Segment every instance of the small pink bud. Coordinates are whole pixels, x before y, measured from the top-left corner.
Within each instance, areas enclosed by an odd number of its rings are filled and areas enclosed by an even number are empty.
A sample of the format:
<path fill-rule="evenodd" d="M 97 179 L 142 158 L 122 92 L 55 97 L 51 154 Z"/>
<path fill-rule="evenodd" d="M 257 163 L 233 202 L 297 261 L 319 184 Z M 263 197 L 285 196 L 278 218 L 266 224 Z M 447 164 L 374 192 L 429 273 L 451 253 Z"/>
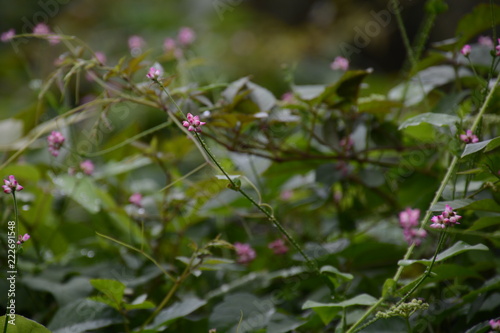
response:
<path fill-rule="evenodd" d="M 236 252 L 236 253 L 238 257 L 237 262 L 242 264 L 246 264 L 252 261 L 256 258 L 256 253 L 255 251 L 249 244 L 236 242 L 234 245 Z"/>
<path fill-rule="evenodd" d="M 141 194 L 136 192 L 137 193 L 132 194 L 129 198 L 129 202 L 134 205 L 140 208 L 141 206 L 142 208 L 142 202 L 141 204 L 142 199 L 142 195 Z"/>
<path fill-rule="evenodd" d="M 461 50 L 462 55 L 465 55 L 463 56 L 468 57 L 470 55 L 471 51 L 471 46 L 467 44 L 466 46 L 465 44 Z"/>
<path fill-rule="evenodd" d="M 186 46 L 187 46 L 193 43 L 196 37 L 195 33 L 194 32 L 191 28 L 187 27 L 181 27 L 179 31 L 177 38 L 180 44 Z"/>
<path fill-rule="evenodd" d="M 13 29 L 9 29 L 9 30 L 5 32 L 0 35 L 0 40 L 3 42 L 7 42 L 13 39 L 15 35 L 15 30 Z"/>
<path fill-rule="evenodd" d="M 21 186 L 13 175 L 8 176 L 8 180 L 4 179 L 4 185 L 2 185 L 2 187 L 5 193 L 10 194 L 14 192 L 23 190 L 23 186 Z"/>
<path fill-rule="evenodd" d="M 347 71 L 349 67 L 349 60 L 341 56 L 337 56 L 331 64 L 330 66 L 332 70 L 338 70 Z"/>
<path fill-rule="evenodd" d="M 151 67 L 148 72 L 146 76 L 150 79 L 152 80 L 156 80 L 160 77 L 161 73 L 162 72 L 158 69 L 154 67 Z"/>

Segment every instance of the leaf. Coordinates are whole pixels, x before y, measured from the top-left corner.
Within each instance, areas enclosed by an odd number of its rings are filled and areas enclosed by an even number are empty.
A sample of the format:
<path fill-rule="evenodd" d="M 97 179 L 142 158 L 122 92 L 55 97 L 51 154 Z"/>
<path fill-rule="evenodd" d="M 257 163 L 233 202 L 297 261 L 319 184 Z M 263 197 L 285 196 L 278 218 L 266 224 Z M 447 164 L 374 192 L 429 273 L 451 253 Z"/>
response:
<path fill-rule="evenodd" d="M 42 325 L 36 322 L 24 317 L 20 315 L 14 314 L 16 315 L 9 315 L 7 318 L 7 332 L 10 333 L 51 333 L 51 331 L 46 328 Z M 0 326 L 2 329 L 2 333 L 5 323 L 6 315 L 0 317 Z"/>
<path fill-rule="evenodd" d="M 260 299 L 253 295 L 248 293 L 236 293 L 225 297 L 223 302 L 217 305 L 212 312 L 209 319 L 209 323 L 210 327 L 216 327 L 218 331 L 229 333 L 235 333 L 254 332 L 267 326 L 271 317 L 275 313 L 274 304 L 271 300 Z"/>
<path fill-rule="evenodd" d="M 76 299 L 83 298 L 90 294 L 92 290 L 88 278 L 80 276 L 76 276 L 64 283 L 55 282 L 38 276 L 29 276 L 22 278 L 22 281 L 33 290 L 44 291 L 51 293 L 56 300 L 59 306 L 63 306 L 72 302 Z"/>
<path fill-rule="evenodd" d="M 497 217 L 484 217 L 480 218 L 473 223 L 471 227 L 466 230 L 474 231 L 490 227 L 491 226 L 499 225 L 500 223 L 500 216 L 495 216 Z"/>
<path fill-rule="evenodd" d="M 480 142 L 468 144 L 466 145 L 461 157 L 462 158 L 466 156 L 480 151 L 484 149 L 485 149 L 485 153 L 486 152 L 490 151 L 500 146 L 500 137 L 497 137 L 493 139 Z"/>
<path fill-rule="evenodd" d="M 440 262 L 457 255 L 467 251 L 478 250 L 489 251 L 488 247 L 482 244 L 470 245 L 462 241 L 459 241 L 449 248 L 437 255 L 435 262 Z M 432 259 L 422 259 L 418 260 L 400 260 L 397 265 L 404 266 L 408 266 L 414 263 L 419 263 L 428 266 L 432 261 Z"/>
<path fill-rule="evenodd" d="M 267 327 L 267 332 L 271 333 L 284 333 L 292 331 L 298 327 L 304 324 L 306 322 L 298 320 L 293 317 L 285 315 L 281 313 L 274 313 L 271 317 L 269 323 Z"/>
<path fill-rule="evenodd" d="M 447 205 L 451 206 L 454 210 L 462 208 L 467 206 L 473 203 L 475 201 L 471 199 L 458 199 L 456 200 L 450 201 L 446 201 L 438 202 L 431 207 L 430 210 L 436 212 L 440 212 L 445 210 L 445 206 Z"/>
<path fill-rule="evenodd" d="M 393 294 L 396 288 L 397 284 L 395 280 L 391 278 L 388 278 L 384 283 L 382 291 L 382 295 L 384 296 L 391 295 Z"/>
<path fill-rule="evenodd" d="M 68 333 L 83 332 L 109 326 L 113 324 L 122 323 L 124 319 L 117 311 L 104 304 L 85 299 L 80 299 L 63 307 L 58 310 L 47 327 L 55 333 Z"/>
<path fill-rule="evenodd" d="M 455 34 L 456 36 L 460 36 L 459 45 L 461 46 L 468 42 L 471 39 L 482 32 L 489 29 L 493 26 L 500 24 L 500 5 L 480 4 L 474 8 L 472 12 L 466 15 L 459 21 Z"/>
<path fill-rule="evenodd" d="M 62 175 L 60 176 L 51 176 L 53 182 L 56 186 L 59 189 L 66 195 L 70 197 L 77 202 L 90 213 L 94 214 L 99 212 L 101 207 L 101 202 L 97 194 L 97 188 L 91 179 L 87 177 L 78 178 L 70 175 Z"/>
<path fill-rule="evenodd" d="M 156 317 L 153 322 L 148 328 L 157 328 L 160 326 L 166 325 L 171 323 L 177 319 L 182 318 L 190 314 L 206 304 L 206 301 L 193 296 L 186 296 L 180 301 L 175 303 L 168 308 L 161 311 Z"/>
<path fill-rule="evenodd" d="M 366 294 L 361 294 L 349 299 L 341 302 L 335 303 L 321 303 L 309 300 L 305 302 L 301 309 L 315 308 L 320 307 L 331 307 L 344 308 L 359 305 L 367 306 L 375 304 L 377 301 L 377 299 L 370 295 Z"/>
<path fill-rule="evenodd" d="M 338 269 L 332 266 L 327 265 L 322 267 L 321 266 L 320 273 L 325 275 L 331 280 L 333 284 L 337 287 L 343 282 L 352 280 L 354 278 L 352 274 L 340 272 Z"/>
<path fill-rule="evenodd" d="M 125 285 L 119 281 L 106 279 L 93 279 L 89 281 L 92 286 L 103 294 L 93 298 L 93 300 L 107 304 L 113 307 L 118 310 L 120 309 L 125 289 Z"/>
<path fill-rule="evenodd" d="M 303 85 L 301 86 L 293 86 L 293 91 L 299 98 L 303 100 L 308 101 L 312 100 L 320 96 L 324 91 L 326 86 L 324 85 Z"/>
<path fill-rule="evenodd" d="M 410 126 L 416 126 L 422 123 L 427 123 L 432 125 L 441 127 L 444 126 L 451 126 L 460 120 L 457 116 L 445 114 L 433 113 L 424 113 L 411 118 L 406 120 L 400 125 L 398 129 L 401 130 L 406 128 Z"/>
<path fill-rule="evenodd" d="M 338 81 L 326 87 L 323 93 L 319 97 L 317 103 L 324 103 L 333 107 L 340 107 L 344 105 L 351 105 L 357 102 L 358 95 L 361 83 L 367 75 L 371 73 L 371 70 L 358 70 L 354 71 L 346 71 Z"/>

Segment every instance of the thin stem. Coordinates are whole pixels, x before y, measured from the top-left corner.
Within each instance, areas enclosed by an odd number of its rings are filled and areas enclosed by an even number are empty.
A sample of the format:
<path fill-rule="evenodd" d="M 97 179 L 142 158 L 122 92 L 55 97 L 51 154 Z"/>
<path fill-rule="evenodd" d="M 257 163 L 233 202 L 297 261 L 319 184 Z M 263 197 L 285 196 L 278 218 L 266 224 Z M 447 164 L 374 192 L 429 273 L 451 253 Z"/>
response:
<path fill-rule="evenodd" d="M 149 255 L 143 251 L 132 246 L 128 244 L 118 240 L 106 235 L 96 232 L 97 235 L 104 238 L 114 242 L 141 254 L 155 264 L 171 281 L 176 281 L 176 279 L 170 274 L 153 258 Z"/>

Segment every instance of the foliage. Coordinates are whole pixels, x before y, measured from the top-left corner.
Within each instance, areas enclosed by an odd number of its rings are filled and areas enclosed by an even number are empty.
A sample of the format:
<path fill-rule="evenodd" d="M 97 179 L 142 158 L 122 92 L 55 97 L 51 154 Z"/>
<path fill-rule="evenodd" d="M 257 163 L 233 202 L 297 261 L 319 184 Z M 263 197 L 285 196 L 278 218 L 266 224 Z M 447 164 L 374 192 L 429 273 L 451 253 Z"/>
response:
<path fill-rule="evenodd" d="M 496 23 L 485 24 L 484 15 L 500 12 L 499 5 L 480 5 L 460 21 L 455 40 L 434 45 L 420 57 L 427 31 L 408 50 L 411 60 L 401 82 L 380 95 L 365 83 L 375 72 L 371 69 L 336 70 L 332 82 L 320 86 L 290 82 L 290 93 L 281 98 L 248 76 L 225 83 L 205 82 L 202 63 L 193 55 L 189 42 L 170 50 L 135 50 L 115 63 L 108 62 L 77 37 L 58 34 L 19 34 L 14 37 L 63 42 L 50 47 L 65 49 L 37 92 L 37 107 L 0 121 L 0 148 L 5 154 L 0 166 L 2 176 L 14 175 L 25 189 L 1 196 L 3 261 L 7 262 L 7 221 L 16 220 L 16 235 L 29 234 L 31 238 L 18 246 L 17 313 L 18 331 L 66 333 L 73 332 L 230 332 L 412 332 L 487 331 L 488 322 L 500 313 L 499 231 L 500 219 L 499 90 L 498 67 L 500 51 L 473 43 L 470 57 L 459 53 L 464 44 Z M 442 1 L 427 1 L 428 25 L 446 8 Z M 423 213 L 406 228 L 399 213 L 409 207 Z M 457 218 L 439 230 L 430 228 L 432 214 Z M 468 129 L 478 142 L 464 140 Z M 9 289 L 4 279 L 2 291 Z"/>

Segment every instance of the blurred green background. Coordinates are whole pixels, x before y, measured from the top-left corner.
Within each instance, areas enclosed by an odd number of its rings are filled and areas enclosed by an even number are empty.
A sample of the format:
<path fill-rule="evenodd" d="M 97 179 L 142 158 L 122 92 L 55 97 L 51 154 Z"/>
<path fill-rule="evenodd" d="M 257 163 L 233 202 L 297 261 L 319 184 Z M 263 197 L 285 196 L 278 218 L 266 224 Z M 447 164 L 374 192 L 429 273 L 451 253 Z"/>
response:
<path fill-rule="evenodd" d="M 193 81 L 227 82 L 251 74 L 255 82 L 270 89 L 279 96 L 288 90 L 287 73 L 293 72 L 294 81 L 299 84 L 317 84 L 329 81 L 333 74 L 328 66 L 337 55 L 345 55 L 346 45 L 353 46 L 361 30 L 369 29 L 370 22 L 376 22 L 375 16 L 388 8 L 388 1 L 349 0 L 217 0 L 151 1 L 43 0 L 21 0 L 14 2 L 2 0 L 0 4 L 0 32 L 15 28 L 17 33 L 30 33 L 36 23 L 45 22 L 55 31 L 81 38 L 95 50 L 106 52 L 109 65 L 114 65 L 122 55 L 129 54 L 127 40 L 132 35 L 142 35 L 153 55 L 160 54 L 165 37 L 175 37 L 180 26 L 190 26 L 196 31 L 197 39 L 188 56 L 200 58 L 201 70 L 194 73 Z M 0 118 L 4 119 L 28 107 L 36 98 L 32 90 L 53 68 L 53 62 L 65 50 L 63 45 L 50 46 L 45 40 L 23 39 L 12 44 L 0 43 L 0 85 L 1 91 Z M 405 53 L 394 15 L 390 15 L 387 26 L 375 31 L 358 53 L 347 54 L 354 68 L 374 68 L 376 74 L 370 79 L 376 92 L 394 80 L 405 58 Z M 433 29 L 430 42 L 452 37 L 459 18 L 477 4 L 484 1 L 458 0 L 448 2 L 448 11 L 440 16 Z M 406 0 L 401 2 L 403 16 L 410 36 L 414 36 L 425 15 L 425 1 Z"/>

